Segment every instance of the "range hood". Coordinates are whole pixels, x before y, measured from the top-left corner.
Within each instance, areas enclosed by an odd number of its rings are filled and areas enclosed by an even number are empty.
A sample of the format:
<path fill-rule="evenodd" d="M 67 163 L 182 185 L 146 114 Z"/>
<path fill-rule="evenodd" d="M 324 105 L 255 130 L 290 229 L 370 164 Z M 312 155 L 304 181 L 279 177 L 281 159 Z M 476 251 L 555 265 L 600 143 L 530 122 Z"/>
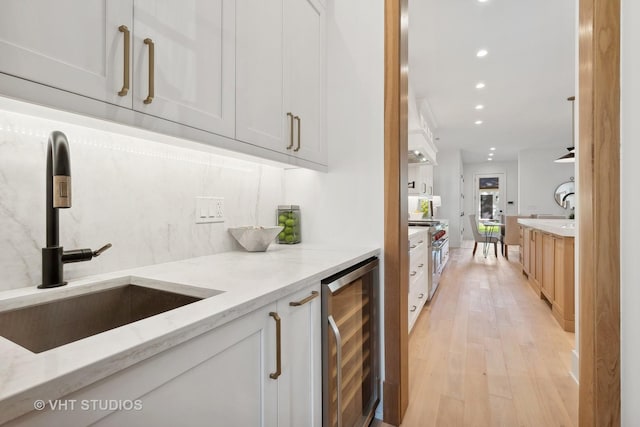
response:
<path fill-rule="evenodd" d="M 428 158 L 426 154 L 418 150 L 409 150 L 408 153 L 408 163 L 413 164 L 417 163 L 424 164 L 433 164 L 433 162 Z"/>
<path fill-rule="evenodd" d="M 424 129 L 417 129 L 415 130 L 410 130 L 408 134 L 408 163 L 413 164 L 422 164 L 437 165 L 436 158 L 437 149 L 427 134 Z"/>

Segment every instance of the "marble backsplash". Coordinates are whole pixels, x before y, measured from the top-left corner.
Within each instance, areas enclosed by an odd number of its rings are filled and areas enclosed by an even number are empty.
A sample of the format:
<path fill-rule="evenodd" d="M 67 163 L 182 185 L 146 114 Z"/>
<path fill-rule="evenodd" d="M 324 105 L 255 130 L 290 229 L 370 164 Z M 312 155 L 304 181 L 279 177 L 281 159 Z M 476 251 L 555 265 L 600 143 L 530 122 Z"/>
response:
<path fill-rule="evenodd" d="M 98 258 L 88 262 L 65 265 L 65 277 L 71 279 L 87 275 L 223 252 L 239 247 L 227 231 L 227 227 L 243 225 L 273 225 L 276 206 L 284 200 L 284 169 L 252 162 L 77 125 L 0 110 L 0 272 L 0 291 L 39 284 L 41 277 L 41 249 L 45 244 L 45 175 L 46 145 L 49 133 L 58 129 L 67 135 L 70 147 L 72 174 L 72 208 L 60 210 L 60 242 L 65 249 L 98 248 L 109 241 L 114 246 Z M 195 224 L 195 200 L 197 196 L 224 197 L 226 223 Z"/>

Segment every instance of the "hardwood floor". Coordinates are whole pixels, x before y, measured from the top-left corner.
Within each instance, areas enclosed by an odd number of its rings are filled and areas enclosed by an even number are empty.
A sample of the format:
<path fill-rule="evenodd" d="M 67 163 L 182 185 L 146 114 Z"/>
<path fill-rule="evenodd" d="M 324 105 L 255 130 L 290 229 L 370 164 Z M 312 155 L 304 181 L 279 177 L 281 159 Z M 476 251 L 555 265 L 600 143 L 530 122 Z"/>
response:
<path fill-rule="evenodd" d="M 571 353 L 574 347 L 574 334 L 563 331 L 554 319 L 548 306 L 534 294 L 521 272 L 516 246 L 511 249 L 510 261 L 501 256 L 497 258 L 491 254 L 485 259 L 480 251 L 472 258 L 472 246 L 453 250 L 435 298 L 425 307 L 410 336 L 409 353 L 410 402 L 402 427 L 451 426 L 577 426 L 578 387 L 570 375 Z"/>

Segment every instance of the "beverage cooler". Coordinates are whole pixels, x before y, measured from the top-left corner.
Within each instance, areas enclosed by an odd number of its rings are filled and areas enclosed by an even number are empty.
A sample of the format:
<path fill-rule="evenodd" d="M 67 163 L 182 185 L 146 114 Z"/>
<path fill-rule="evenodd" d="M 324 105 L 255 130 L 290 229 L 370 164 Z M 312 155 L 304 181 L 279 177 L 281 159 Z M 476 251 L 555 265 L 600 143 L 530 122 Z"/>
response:
<path fill-rule="evenodd" d="M 378 334 L 379 311 L 378 300 L 379 285 L 378 258 L 371 258 L 322 281 L 323 391 L 323 427 L 340 427 L 367 426 L 373 418 L 375 409 L 379 402 L 380 388 L 380 376 Z"/>

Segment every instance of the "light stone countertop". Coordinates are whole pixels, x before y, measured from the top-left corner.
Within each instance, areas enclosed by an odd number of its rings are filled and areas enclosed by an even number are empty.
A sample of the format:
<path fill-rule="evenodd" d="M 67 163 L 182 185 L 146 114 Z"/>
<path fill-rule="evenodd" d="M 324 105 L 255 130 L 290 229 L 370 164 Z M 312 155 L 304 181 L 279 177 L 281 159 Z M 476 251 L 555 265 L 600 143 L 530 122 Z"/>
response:
<path fill-rule="evenodd" d="M 410 238 L 413 236 L 422 232 L 426 232 L 428 231 L 428 227 L 416 226 L 409 226 L 408 229 L 408 237 Z"/>
<path fill-rule="evenodd" d="M 57 399 L 208 331 L 315 283 L 350 266 L 380 253 L 380 249 L 369 247 L 349 247 L 300 244 L 290 246 L 273 244 L 266 252 L 253 253 L 236 251 L 93 276 L 69 282 L 67 286 L 46 290 L 29 287 L 0 292 L 0 311 L 86 293 L 88 289 L 120 286 L 129 283 L 167 288 L 185 286 L 195 295 L 213 290 L 222 291 L 218 295 L 130 324 L 40 353 L 35 354 L 0 336 L 0 424 L 33 410 L 34 401 L 38 399 Z"/>
<path fill-rule="evenodd" d="M 518 218 L 518 223 L 522 225 L 540 230 L 549 233 L 564 237 L 575 237 L 575 220 L 567 219 L 540 219 Z"/>

